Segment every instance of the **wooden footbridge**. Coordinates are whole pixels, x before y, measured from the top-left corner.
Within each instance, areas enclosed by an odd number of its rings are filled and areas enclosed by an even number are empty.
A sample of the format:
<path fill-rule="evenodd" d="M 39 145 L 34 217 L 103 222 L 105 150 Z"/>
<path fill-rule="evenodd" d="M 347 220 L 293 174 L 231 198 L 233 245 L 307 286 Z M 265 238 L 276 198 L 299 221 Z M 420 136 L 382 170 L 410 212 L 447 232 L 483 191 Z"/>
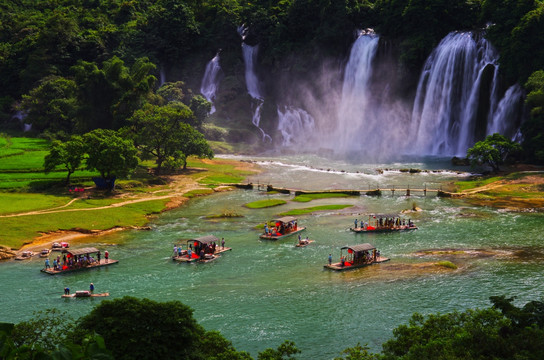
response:
<path fill-rule="evenodd" d="M 260 191 L 275 192 L 298 195 L 304 194 L 327 193 L 340 193 L 358 196 L 360 195 L 375 196 L 380 196 L 384 193 L 390 193 L 393 195 L 410 196 L 415 193 L 425 196 L 429 193 L 435 194 L 439 197 L 460 197 L 462 194 L 444 191 L 440 188 L 428 188 L 426 185 L 422 188 L 413 188 L 409 186 L 403 187 L 405 188 L 392 186 L 386 187 L 380 187 L 356 190 L 357 189 L 338 189 L 316 190 L 303 190 L 299 189 L 278 187 L 268 184 L 259 184 L 248 183 L 246 184 L 223 184 L 226 186 L 231 186 L 244 189 L 256 189 Z"/>

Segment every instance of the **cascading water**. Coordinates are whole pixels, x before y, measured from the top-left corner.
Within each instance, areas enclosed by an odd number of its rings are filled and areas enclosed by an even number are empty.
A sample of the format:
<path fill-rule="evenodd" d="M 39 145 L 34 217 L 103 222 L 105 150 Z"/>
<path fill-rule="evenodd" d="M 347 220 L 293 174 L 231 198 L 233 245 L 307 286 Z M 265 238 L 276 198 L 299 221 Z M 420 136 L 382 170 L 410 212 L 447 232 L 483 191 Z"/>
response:
<path fill-rule="evenodd" d="M 210 60 L 207 65 L 205 71 L 202 81 L 200 91 L 208 101 L 212 103 L 212 107 L 210 113 L 213 114 L 216 110 L 213 104 L 215 100 L 216 94 L 221 78 L 221 69 L 219 61 L 219 53 L 217 53 L 215 57 Z"/>
<path fill-rule="evenodd" d="M 295 139 L 306 139 L 313 131 L 315 126 L 315 122 L 313 118 L 309 113 L 302 109 L 294 107 L 284 107 L 284 112 L 278 106 L 277 110 L 278 116 L 278 129 L 282 135 L 283 139 L 282 145 L 287 146 L 296 145 Z"/>
<path fill-rule="evenodd" d="M 485 120 L 489 114 L 489 110 L 496 102 L 496 78 L 498 54 L 490 44 L 482 37 L 475 39 L 474 33 L 462 32 L 452 32 L 445 37 L 427 59 L 419 81 L 412 116 L 412 123 L 416 140 L 416 152 L 420 154 L 443 155 L 465 155 L 467 148 L 474 144 L 478 118 L 481 114 L 483 104 L 488 104 Z"/>
<path fill-rule="evenodd" d="M 506 91 L 504 96 L 501 100 L 490 118 L 491 119 L 488 123 L 487 134 L 498 133 L 512 138 L 512 140 L 518 140 L 517 124 L 511 120 L 520 118 L 521 105 L 524 94 L 523 89 L 517 84 L 513 85 Z"/>
<path fill-rule="evenodd" d="M 361 138 L 373 127 L 370 120 L 371 114 L 370 94 L 371 90 L 370 85 L 370 81 L 372 74 L 372 64 L 378 45 L 379 37 L 372 32 L 366 32 L 360 34 L 351 49 L 350 56 L 345 68 L 341 102 L 339 107 L 337 124 L 335 137 L 335 142 L 339 150 L 344 152 L 360 148 L 355 144 L 361 144 Z"/>
<path fill-rule="evenodd" d="M 256 102 L 255 111 L 251 122 L 261 131 L 263 141 L 267 140 L 272 141 L 271 137 L 260 127 L 261 110 L 264 103 L 264 97 L 261 91 L 260 83 L 255 70 L 255 66 L 258 50 L 258 45 L 252 46 L 245 44 L 247 43 L 242 42 L 242 48 L 245 67 L 245 77 L 247 89 L 249 94 Z M 243 29 L 240 33 L 243 39 L 246 37 L 242 34 L 246 32 Z"/>

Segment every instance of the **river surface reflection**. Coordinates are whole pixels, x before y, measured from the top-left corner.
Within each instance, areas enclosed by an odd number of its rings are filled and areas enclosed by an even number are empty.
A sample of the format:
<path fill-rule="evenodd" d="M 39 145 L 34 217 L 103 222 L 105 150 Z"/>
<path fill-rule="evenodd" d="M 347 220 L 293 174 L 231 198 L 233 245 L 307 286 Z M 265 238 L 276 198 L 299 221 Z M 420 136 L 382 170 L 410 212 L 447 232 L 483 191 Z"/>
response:
<path fill-rule="evenodd" d="M 275 347 L 285 340 L 293 340 L 302 351 L 301 359 L 331 359 L 345 348 L 359 343 L 366 344 L 374 351 L 380 351 L 382 343 L 392 337 L 392 329 L 408 321 L 414 311 L 425 314 L 489 306 L 488 296 L 497 295 L 517 296 L 518 304 L 542 298 L 544 287 L 541 274 L 544 269 L 543 216 L 538 213 L 520 213 L 473 206 L 462 201 L 415 194 L 410 197 L 385 193 L 381 198 L 364 196 L 315 200 L 308 203 L 293 202 L 291 195 L 265 193 L 255 190 L 236 190 L 193 199 L 181 208 L 161 214 L 150 223 L 151 231 L 128 231 L 103 237 L 87 244 L 108 249 L 111 257 L 120 260 L 119 264 L 106 268 L 61 276 L 51 276 L 40 273 L 41 259 L 24 262 L 11 261 L 0 264 L 0 320 L 16 322 L 30 318 L 34 310 L 57 308 L 76 316 L 86 314 L 103 299 L 61 299 L 62 289 L 67 286 L 74 290 L 87 288 L 92 281 L 98 292 L 110 292 L 110 299 L 126 296 L 145 297 L 158 301 L 179 300 L 193 307 L 195 316 L 205 328 L 218 330 L 240 350 L 247 350 L 254 356 L 266 347 Z M 368 183 L 420 186 L 426 184 L 440 185 L 449 179 L 467 176 L 454 171 L 411 174 L 391 170 L 379 175 L 374 169 L 437 168 L 440 164 L 409 163 L 365 166 L 334 162 L 318 167 L 319 158 L 287 157 L 280 158 L 243 158 L 258 162 L 266 171 L 251 177 L 251 181 L 304 189 L 341 188 L 357 189 Z M 299 224 L 308 227 L 303 235 L 317 241 L 306 248 L 295 248 L 295 237 L 272 242 L 259 240 L 255 226 L 287 210 L 326 204 L 349 204 L 354 206 L 343 211 L 323 212 L 299 217 Z M 225 238 L 232 250 L 213 262 L 206 264 L 178 264 L 170 260 L 172 249 L 180 240 L 210 234 Z M 365 242 L 374 244 L 391 262 L 343 273 L 332 272 L 322 269 L 330 252 L 337 260 L 341 246 Z M 369 213 L 397 213 L 413 207 L 414 202 L 422 211 L 405 215 L 416 223 L 418 230 L 392 234 L 356 234 L 349 231 L 354 219 L 366 219 Z M 242 204 L 266 198 L 288 199 L 287 205 L 252 211 Z M 473 252 L 458 252 L 446 257 L 431 254 L 423 256 L 414 252 L 429 249 L 459 249 Z M 459 267 L 455 270 L 422 265 L 448 259 Z M 244 217 L 208 220 L 205 216 L 234 211 Z"/>

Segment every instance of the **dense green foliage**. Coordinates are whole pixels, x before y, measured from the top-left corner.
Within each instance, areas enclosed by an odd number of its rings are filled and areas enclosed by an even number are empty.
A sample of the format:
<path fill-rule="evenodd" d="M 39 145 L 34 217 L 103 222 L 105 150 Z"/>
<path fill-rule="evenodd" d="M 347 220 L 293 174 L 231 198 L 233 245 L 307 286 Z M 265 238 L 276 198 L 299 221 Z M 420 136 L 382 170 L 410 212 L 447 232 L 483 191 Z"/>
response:
<path fill-rule="evenodd" d="M 467 157 L 473 166 L 481 164 L 487 164 L 496 172 L 500 170 L 500 165 L 504 163 L 509 156 L 512 156 L 521 151 L 521 146 L 518 144 L 497 133 L 487 136 L 485 140 L 477 142 L 473 147 L 467 150 Z"/>
<path fill-rule="evenodd" d="M 544 68 L 544 2 L 540 0 L 339 0 L 206 1 L 186 0 L 133 1 L 113 0 L 65 0 L 43 1 L 22 0 L 5 2 L 0 7 L 0 73 L 4 86 L 0 87 L 0 120 L 8 120 L 16 109 L 23 111 L 36 130 L 54 133 L 82 134 L 97 128 L 116 130 L 128 125 L 128 119 L 147 104 L 162 106 L 173 101 L 183 102 L 192 112 L 192 118 L 182 120 L 201 132 L 211 105 L 195 92 L 200 85 L 205 64 L 216 52 L 221 51 L 221 65 L 225 76 L 218 99 L 222 106 L 230 101 L 229 111 L 213 119 L 233 131 L 226 138 L 249 143 L 246 130 L 235 121 L 241 116 L 250 117 L 247 93 L 242 77 L 244 64 L 240 50 L 240 30 L 249 45 L 259 44 L 259 68 L 264 79 L 284 76 L 286 70 L 292 79 L 304 79 L 311 83 L 315 69 L 329 59 L 337 63 L 347 55 L 357 29 L 374 28 L 382 40 L 400 61 L 399 75 L 405 96 L 415 87 L 414 80 L 431 51 L 448 32 L 459 30 L 481 30 L 501 54 L 499 68 L 506 86 L 518 82 L 531 92 L 528 78 Z M 541 142 L 528 138 L 526 154 L 536 154 L 543 150 Z M 533 118 L 528 124 L 526 135 L 542 128 L 541 121 Z M 172 164 L 177 165 L 181 157 L 180 153 L 171 156 Z M 159 84 L 158 80 L 165 74 L 171 83 Z M 263 115 L 274 113 L 275 109 L 264 106 Z M 272 85 L 269 94 L 281 91 Z"/>
<path fill-rule="evenodd" d="M 53 310 L 39 315 L 33 320 L 16 324 L 0 323 L 0 357 L 7 359 L 39 358 L 44 359 L 171 359 L 250 360 L 254 359 L 246 352 L 237 350 L 218 331 L 206 331 L 192 316 L 192 309 L 178 301 L 161 303 L 149 300 L 125 297 L 111 301 L 104 301 L 85 316 L 77 320 L 77 327 L 65 315 Z M 542 359 L 544 355 L 544 301 L 531 301 L 519 308 L 513 304 L 514 299 L 503 296 L 491 296 L 492 307 L 445 314 L 430 314 L 426 316 L 415 313 L 408 324 L 399 326 L 393 330 L 393 338 L 385 342 L 381 353 L 371 353 L 366 345 L 346 348 L 336 360 L 394 360 L 447 359 L 451 360 L 474 359 Z M 296 359 L 301 352 L 292 341 L 286 341 L 275 349 L 266 349 L 258 354 L 257 360 L 279 360 Z"/>
<path fill-rule="evenodd" d="M 533 73 L 529 78 L 525 86 L 528 92 L 526 101 L 530 111 L 529 119 L 523 124 L 521 130 L 524 136 L 523 146 L 526 159 L 542 164 L 544 163 L 544 70 L 540 70 Z"/>

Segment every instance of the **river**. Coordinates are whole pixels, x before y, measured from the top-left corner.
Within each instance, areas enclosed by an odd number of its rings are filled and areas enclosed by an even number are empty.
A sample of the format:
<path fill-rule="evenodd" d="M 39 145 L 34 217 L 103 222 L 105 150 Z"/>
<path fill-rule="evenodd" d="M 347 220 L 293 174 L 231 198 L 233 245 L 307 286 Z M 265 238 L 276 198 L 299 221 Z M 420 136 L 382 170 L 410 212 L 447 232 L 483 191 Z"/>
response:
<path fill-rule="evenodd" d="M 285 340 L 293 340 L 302 351 L 301 359 L 332 359 L 347 347 L 362 343 L 378 353 L 383 342 L 392 337 L 392 329 L 408 321 L 413 313 L 442 313 L 489 306 L 489 295 L 517 296 L 515 304 L 541 299 L 544 288 L 541 275 L 544 268 L 544 217 L 539 213 L 523 213 L 473 206 L 461 200 L 439 198 L 433 193 L 415 193 L 408 197 L 403 194 L 386 192 L 380 197 L 363 196 L 317 200 L 307 203 L 289 202 L 279 207 L 251 210 L 242 206 L 247 202 L 268 198 L 292 199 L 290 195 L 265 193 L 255 190 L 236 190 L 193 199 L 183 207 L 162 214 L 150 222 L 151 231 L 128 231 L 92 239 L 87 245 L 109 250 L 110 258 L 120 260 L 119 264 L 86 272 L 52 276 L 41 273 L 42 259 L 21 262 L 9 261 L 0 264 L 0 321 L 16 322 L 31 318 L 33 311 L 56 308 L 77 317 L 85 314 L 104 299 L 61 299 L 62 289 L 67 285 L 73 290 L 87 289 L 91 281 L 98 292 L 110 292 L 109 300 L 125 296 L 146 297 L 158 301 L 179 300 L 193 308 L 195 317 L 208 330 L 217 329 L 239 349 L 255 355 L 267 347 L 276 347 Z M 250 178 L 251 182 L 310 189 L 336 188 L 347 189 L 364 189 L 377 186 L 422 187 L 435 188 L 452 179 L 467 176 L 456 171 L 432 172 L 447 167 L 447 163 L 435 161 L 364 165 L 330 161 L 311 156 L 240 158 L 258 162 L 265 171 Z M 339 212 L 325 212 L 299 217 L 299 225 L 308 227 L 303 235 L 317 241 L 305 248 L 295 248 L 295 237 L 272 242 L 259 240 L 255 226 L 286 210 L 326 204 L 352 204 L 352 208 Z M 173 246 L 181 240 L 210 234 L 224 238 L 231 249 L 214 262 L 204 264 L 175 263 L 170 258 Z M 374 244 L 390 262 L 342 273 L 327 271 L 323 267 L 330 252 L 337 261 L 341 246 L 365 242 Z M 406 215 L 416 223 L 418 230 L 391 234 L 356 234 L 348 230 L 355 218 L 366 219 L 369 213 L 398 213 L 415 205 L 423 211 Z M 414 265 L 445 259 L 437 256 L 416 256 L 417 250 L 449 248 L 486 251 L 486 256 L 466 255 L 447 258 L 459 267 L 455 270 L 437 267 L 420 268 Z M 244 217 L 209 220 L 204 217 L 233 211 Z M 406 168 L 428 169 L 432 171 L 414 174 L 397 171 Z M 375 169 L 390 169 L 380 173 Z"/>

